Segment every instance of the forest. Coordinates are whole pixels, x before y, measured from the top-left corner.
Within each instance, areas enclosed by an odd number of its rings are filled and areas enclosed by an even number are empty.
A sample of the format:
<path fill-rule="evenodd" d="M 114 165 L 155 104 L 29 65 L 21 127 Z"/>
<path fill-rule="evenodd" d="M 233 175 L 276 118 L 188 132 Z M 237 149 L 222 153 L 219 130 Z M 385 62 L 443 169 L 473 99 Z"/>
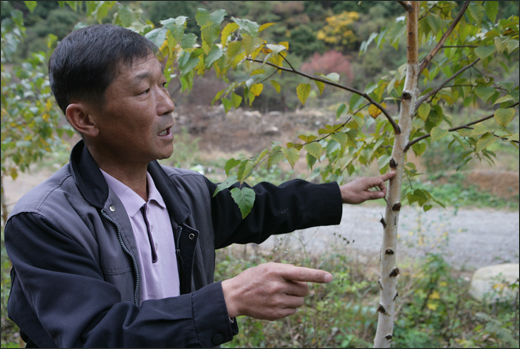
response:
<path fill-rule="evenodd" d="M 277 184 L 297 177 L 311 181 L 345 183 L 357 177 L 397 171 L 385 202 L 368 205 L 377 234 L 377 248 L 368 247 L 348 229 L 331 231 L 324 250 L 315 251 L 318 232 L 296 232 L 287 237 L 273 239 L 270 245 L 233 246 L 217 251 L 216 278 L 224 281 L 248 267 L 272 261 L 326 269 L 336 277 L 330 286 L 314 286 L 304 306 L 294 316 L 272 322 L 239 317 L 240 332 L 227 347 L 519 347 L 518 280 L 494 280 L 482 299 L 469 292 L 477 268 L 518 263 L 518 203 L 518 89 L 519 83 L 518 2 L 469 1 L 463 2 L 343 1 L 2 1 L 2 348 L 23 345 L 15 324 L 7 317 L 6 305 L 10 286 L 10 263 L 4 248 L 3 226 L 18 196 L 12 194 L 29 178 L 44 178 L 68 161 L 70 149 L 80 138 L 67 123 L 50 92 L 46 63 L 56 44 L 72 31 L 94 23 L 112 23 L 137 31 L 157 44 L 175 107 L 175 153 L 163 164 L 192 169 L 221 184 L 216 190 L 225 190 L 235 182 L 254 184 L 265 180 Z M 469 227 L 473 218 L 461 218 L 470 211 L 475 218 L 500 213 L 513 229 L 508 242 L 489 242 L 489 246 L 509 245 L 507 253 L 497 248 L 488 255 L 462 259 L 462 245 L 475 246 L 466 253 L 478 255 L 477 235 Z M 233 189 L 232 195 L 245 218 L 256 200 L 246 187 Z M 492 241 L 499 228 L 483 241 Z"/>

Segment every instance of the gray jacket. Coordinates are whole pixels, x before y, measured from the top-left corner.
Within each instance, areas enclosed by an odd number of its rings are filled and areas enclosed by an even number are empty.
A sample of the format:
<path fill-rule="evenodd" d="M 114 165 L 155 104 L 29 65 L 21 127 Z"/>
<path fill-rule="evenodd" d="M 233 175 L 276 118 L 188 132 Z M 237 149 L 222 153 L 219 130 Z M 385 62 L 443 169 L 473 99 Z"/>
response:
<path fill-rule="evenodd" d="M 233 243 L 262 242 L 272 234 L 280 234 L 311 226 L 338 224 L 341 218 L 341 197 L 336 183 L 317 185 L 298 180 L 277 187 L 267 183 L 255 185 L 256 199 L 252 213 L 244 220 L 228 190 L 212 196 L 216 186 L 197 172 L 160 166 L 157 162 L 150 162 L 148 169 L 168 208 L 174 233 L 179 269 L 181 297 L 140 302 L 139 260 L 130 222 L 122 203 L 106 183 L 97 165 L 81 140 L 73 149 L 70 162 L 43 183 L 19 200 L 7 222 L 5 232 L 6 249 L 13 264 L 11 292 L 8 307 L 9 317 L 19 326 L 29 346 L 50 347 L 143 347 L 147 346 L 168 347 L 216 346 L 231 340 L 238 331 L 237 325 L 229 320 L 220 282 L 214 282 L 215 250 Z"/>

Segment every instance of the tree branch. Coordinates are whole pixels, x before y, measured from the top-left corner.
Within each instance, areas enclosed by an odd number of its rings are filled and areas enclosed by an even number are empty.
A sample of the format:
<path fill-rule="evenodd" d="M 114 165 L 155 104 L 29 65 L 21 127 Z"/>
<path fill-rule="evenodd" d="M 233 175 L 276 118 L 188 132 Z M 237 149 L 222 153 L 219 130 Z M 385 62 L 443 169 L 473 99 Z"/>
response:
<path fill-rule="evenodd" d="M 454 74 L 448 79 L 442 83 L 439 87 L 431 91 L 425 95 L 417 102 L 415 106 L 415 110 L 425 101 L 431 96 L 436 94 L 450 82 L 456 78 L 457 76 L 461 74 L 468 69 L 474 66 L 480 59 L 481 58 L 477 58 L 474 62 L 467 66 L 461 69 Z"/>
<path fill-rule="evenodd" d="M 459 129 L 468 128 L 473 125 L 481 122 L 485 121 L 494 117 L 494 113 L 475 121 L 459 126 L 451 128 L 447 131 L 451 132 L 459 130 Z M 418 142 L 431 136 L 431 134 L 427 134 L 417 138 L 412 141 L 410 141 L 404 149 L 405 154 L 409 149 L 414 144 Z M 505 108 L 513 108 L 519 105 L 519 102 L 516 103 Z"/>
<path fill-rule="evenodd" d="M 296 74 L 308 78 L 312 80 L 321 82 L 325 84 L 339 88 L 361 96 L 368 100 L 372 104 L 374 104 L 377 108 L 381 110 L 392 126 L 396 134 L 400 134 L 400 129 L 394 119 L 389 115 L 388 111 L 377 102 L 373 99 L 367 94 L 354 88 L 336 83 L 332 81 L 312 76 L 297 70 L 279 66 L 270 62 L 265 62 L 268 65 L 283 71 L 295 73 Z M 253 62 L 260 63 L 264 64 L 263 60 L 255 59 L 250 61 Z"/>
<path fill-rule="evenodd" d="M 452 32 L 463 16 L 469 5 L 471 1 L 466 1 L 462 7 L 459 13 L 445 33 L 443 35 L 437 44 L 427 56 L 423 60 L 420 65 L 419 72 L 419 76 L 422 72 L 435 56 L 442 47 L 444 43 L 448 37 Z"/>
<path fill-rule="evenodd" d="M 412 6 L 405 1 L 397 1 L 407 12 L 411 12 L 412 10 Z"/>

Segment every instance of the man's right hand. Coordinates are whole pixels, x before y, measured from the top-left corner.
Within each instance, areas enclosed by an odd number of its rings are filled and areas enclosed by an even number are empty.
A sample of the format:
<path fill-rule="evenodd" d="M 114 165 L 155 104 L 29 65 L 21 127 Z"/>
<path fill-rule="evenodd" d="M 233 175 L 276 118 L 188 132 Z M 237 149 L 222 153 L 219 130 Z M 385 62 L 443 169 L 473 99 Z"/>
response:
<path fill-rule="evenodd" d="M 229 317 L 233 318 L 240 315 L 245 315 L 256 319 L 275 320 L 294 314 L 297 308 L 304 304 L 304 297 L 309 294 L 309 288 L 306 282 L 327 283 L 332 280 L 332 275 L 325 271 L 286 264 L 274 263 L 266 263 L 246 270 L 233 278 L 222 282 L 222 286 Z"/>

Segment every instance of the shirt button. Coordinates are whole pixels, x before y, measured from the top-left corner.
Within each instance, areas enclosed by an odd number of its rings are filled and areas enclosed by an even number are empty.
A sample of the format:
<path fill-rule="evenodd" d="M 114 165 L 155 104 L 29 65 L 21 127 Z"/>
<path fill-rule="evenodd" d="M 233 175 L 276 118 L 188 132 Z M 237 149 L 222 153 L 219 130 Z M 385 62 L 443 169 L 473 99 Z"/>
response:
<path fill-rule="evenodd" d="M 195 238 L 195 234 L 194 233 L 190 233 L 189 235 L 189 239 L 192 240 Z"/>
<path fill-rule="evenodd" d="M 212 339 L 212 343 L 217 346 L 218 345 L 222 344 L 224 342 L 224 338 L 222 334 L 218 333 L 214 335 Z"/>
<path fill-rule="evenodd" d="M 110 207 L 109 205 L 109 209 L 111 212 L 115 212 L 116 209 L 115 206 L 111 205 Z"/>

